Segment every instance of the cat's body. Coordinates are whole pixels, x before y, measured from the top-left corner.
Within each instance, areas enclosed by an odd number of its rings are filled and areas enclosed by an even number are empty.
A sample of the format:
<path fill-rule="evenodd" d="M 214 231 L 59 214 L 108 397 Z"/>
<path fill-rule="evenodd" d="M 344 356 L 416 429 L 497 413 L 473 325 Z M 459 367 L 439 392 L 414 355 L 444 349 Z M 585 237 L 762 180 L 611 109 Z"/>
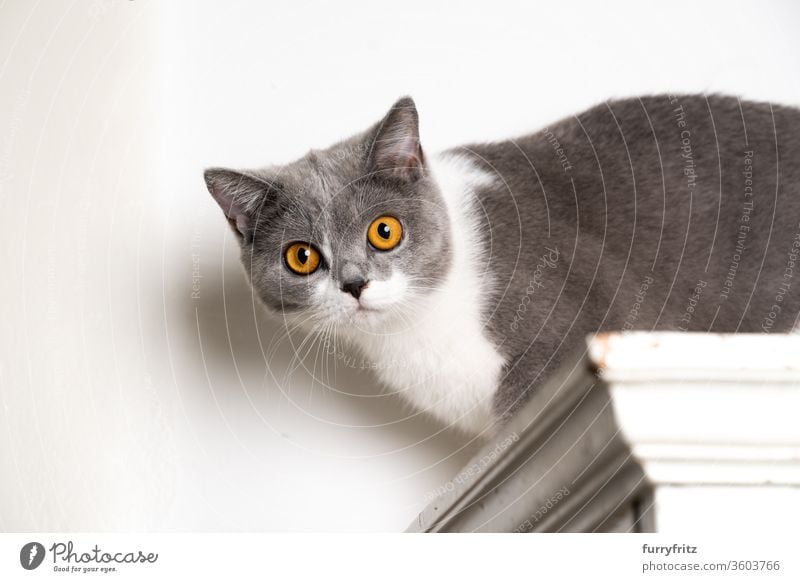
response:
<path fill-rule="evenodd" d="M 332 322 L 371 362 L 384 382 L 420 409 L 474 434 L 514 412 L 589 332 L 629 329 L 773 333 L 791 331 L 800 311 L 800 282 L 793 281 L 800 242 L 800 110 L 713 96 L 663 96 L 606 103 L 531 135 L 503 142 L 457 148 L 426 160 L 420 150 L 413 101 L 401 100 L 375 128 L 284 168 L 242 173 L 218 170 L 207 173 L 209 187 L 242 237 L 244 261 L 253 284 L 268 307 L 285 312 L 292 321 Z M 318 249 L 326 266 L 301 279 L 281 265 L 281 254 L 291 240 L 308 241 Z M 385 253 L 366 243 L 364 233 L 376 215 L 398 216 L 403 226 L 403 241 Z M 355 294 L 346 281 L 362 281 Z"/>

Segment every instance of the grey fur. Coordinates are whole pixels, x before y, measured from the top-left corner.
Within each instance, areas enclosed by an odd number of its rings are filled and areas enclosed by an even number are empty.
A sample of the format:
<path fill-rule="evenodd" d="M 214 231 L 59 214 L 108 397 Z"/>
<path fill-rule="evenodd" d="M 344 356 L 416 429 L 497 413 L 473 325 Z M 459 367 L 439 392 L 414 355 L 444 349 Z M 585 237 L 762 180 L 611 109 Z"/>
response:
<path fill-rule="evenodd" d="M 242 244 L 242 259 L 252 284 L 265 304 L 275 311 L 307 313 L 313 319 L 325 319 L 329 314 L 315 311 L 311 298 L 311 285 L 321 277 L 330 277 L 340 286 L 354 278 L 381 279 L 393 265 L 432 288 L 446 274 L 450 250 L 449 224 L 446 215 L 433 211 L 443 204 L 437 187 L 424 172 L 424 158 L 419 141 L 417 113 L 413 101 L 407 97 L 398 101 L 383 120 L 365 132 L 320 151 L 312 150 L 306 156 L 287 166 L 248 171 L 236 171 L 219 168 L 207 169 L 204 176 L 209 189 L 233 225 L 238 222 L 244 232 L 234 227 Z M 332 251 L 324 257 L 324 265 L 315 273 L 304 278 L 288 272 L 283 263 L 283 253 L 288 244 L 297 241 L 310 242 L 321 250 L 327 240 Z M 405 224 L 412 224 L 399 247 L 389 252 L 380 252 L 371 248 L 363 234 L 370 222 L 382 214 L 391 214 Z"/>
<path fill-rule="evenodd" d="M 795 326 L 800 308 L 800 283 L 793 280 L 800 230 L 800 112 L 795 108 L 740 101 L 733 97 L 688 95 L 647 97 L 605 103 L 534 134 L 508 141 L 457 148 L 450 153 L 469 157 L 498 180 L 478 192 L 486 254 L 484 321 L 490 337 L 508 364 L 494 399 L 497 416 L 507 418 L 590 332 L 625 329 L 733 332 L 787 332 Z M 383 121 L 366 132 L 284 167 L 241 173 L 213 169 L 205 173 L 209 188 L 242 232 L 243 259 L 254 286 L 268 307 L 289 311 L 307 308 L 308 281 L 289 275 L 280 260 L 285 243 L 294 240 L 318 241 L 323 232 L 334 241 L 329 270 L 318 275 L 343 279 L 345 267 L 377 277 L 392 263 L 434 287 L 446 271 L 450 246 L 448 217 L 429 209 L 442 206 L 439 192 L 425 172 L 413 101 L 407 98 L 399 101 Z M 375 253 L 363 242 L 365 225 L 383 210 L 401 216 L 410 233 L 396 253 Z M 752 152 L 752 196 L 746 196 L 745 152 Z"/>

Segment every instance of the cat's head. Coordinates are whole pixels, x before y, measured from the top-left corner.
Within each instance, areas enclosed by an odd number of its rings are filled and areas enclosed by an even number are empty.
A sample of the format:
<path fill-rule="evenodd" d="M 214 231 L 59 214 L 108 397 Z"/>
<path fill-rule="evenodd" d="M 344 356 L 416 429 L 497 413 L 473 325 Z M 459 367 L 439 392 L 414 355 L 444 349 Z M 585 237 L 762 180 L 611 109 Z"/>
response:
<path fill-rule="evenodd" d="M 431 175 L 420 144 L 417 111 L 411 98 L 400 99 L 382 120 L 367 131 L 324 150 L 314 150 L 287 166 L 242 171 L 214 168 L 204 172 L 208 189 L 221 207 L 240 242 L 243 262 L 253 287 L 268 308 L 313 324 L 336 322 L 369 331 L 394 323 L 408 322 L 410 315 L 444 279 L 452 262 L 450 223 L 445 204 Z"/>

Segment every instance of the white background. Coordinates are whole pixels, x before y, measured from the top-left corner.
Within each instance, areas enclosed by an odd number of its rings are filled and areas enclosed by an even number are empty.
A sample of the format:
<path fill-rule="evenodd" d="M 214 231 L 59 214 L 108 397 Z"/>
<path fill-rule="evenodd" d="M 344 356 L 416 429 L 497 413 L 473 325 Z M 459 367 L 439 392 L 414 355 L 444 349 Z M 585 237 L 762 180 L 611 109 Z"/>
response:
<path fill-rule="evenodd" d="M 326 388 L 301 368 L 291 373 L 293 346 L 278 341 L 281 327 L 255 307 L 238 263 L 235 242 L 202 183 L 202 168 L 212 165 L 250 166 L 285 162 L 361 129 L 379 119 L 397 97 L 410 93 L 418 102 L 424 146 L 430 151 L 460 143 L 522 134 L 610 97 L 665 91 L 723 92 L 800 106 L 800 6 L 796 3 L 603 3 L 409 2 L 396 3 L 210 2 L 82 1 L 34 2 L 20 0 L 0 3 L 0 306 L 0 530 L 400 530 L 423 508 L 425 496 L 459 469 L 470 452 L 461 438 L 406 410 L 394 398 L 382 397 L 370 374 L 337 363 L 334 386 Z M 199 299 L 192 299 L 192 276 L 199 274 Z"/>

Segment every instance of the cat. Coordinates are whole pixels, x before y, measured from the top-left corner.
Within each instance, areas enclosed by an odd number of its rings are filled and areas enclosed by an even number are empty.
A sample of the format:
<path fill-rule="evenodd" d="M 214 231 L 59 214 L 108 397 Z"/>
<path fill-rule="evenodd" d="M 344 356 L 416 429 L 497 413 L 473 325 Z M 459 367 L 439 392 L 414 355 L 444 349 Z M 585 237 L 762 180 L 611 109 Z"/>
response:
<path fill-rule="evenodd" d="M 408 96 L 396 102 L 382 120 L 364 132 L 284 166 L 241 171 L 219 168 L 206 169 L 205 181 L 240 241 L 242 260 L 252 286 L 268 310 L 284 315 L 287 326 L 328 333 L 333 331 L 370 360 L 381 380 L 416 408 L 471 435 L 487 435 L 513 415 L 542 382 L 594 332 L 624 330 L 779 333 L 794 329 L 800 310 L 800 283 L 793 280 L 800 250 L 800 109 L 715 95 L 663 95 L 610 101 L 520 138 L 453 148 L 434 156 L 422 151 L 416 105 Z"/>

